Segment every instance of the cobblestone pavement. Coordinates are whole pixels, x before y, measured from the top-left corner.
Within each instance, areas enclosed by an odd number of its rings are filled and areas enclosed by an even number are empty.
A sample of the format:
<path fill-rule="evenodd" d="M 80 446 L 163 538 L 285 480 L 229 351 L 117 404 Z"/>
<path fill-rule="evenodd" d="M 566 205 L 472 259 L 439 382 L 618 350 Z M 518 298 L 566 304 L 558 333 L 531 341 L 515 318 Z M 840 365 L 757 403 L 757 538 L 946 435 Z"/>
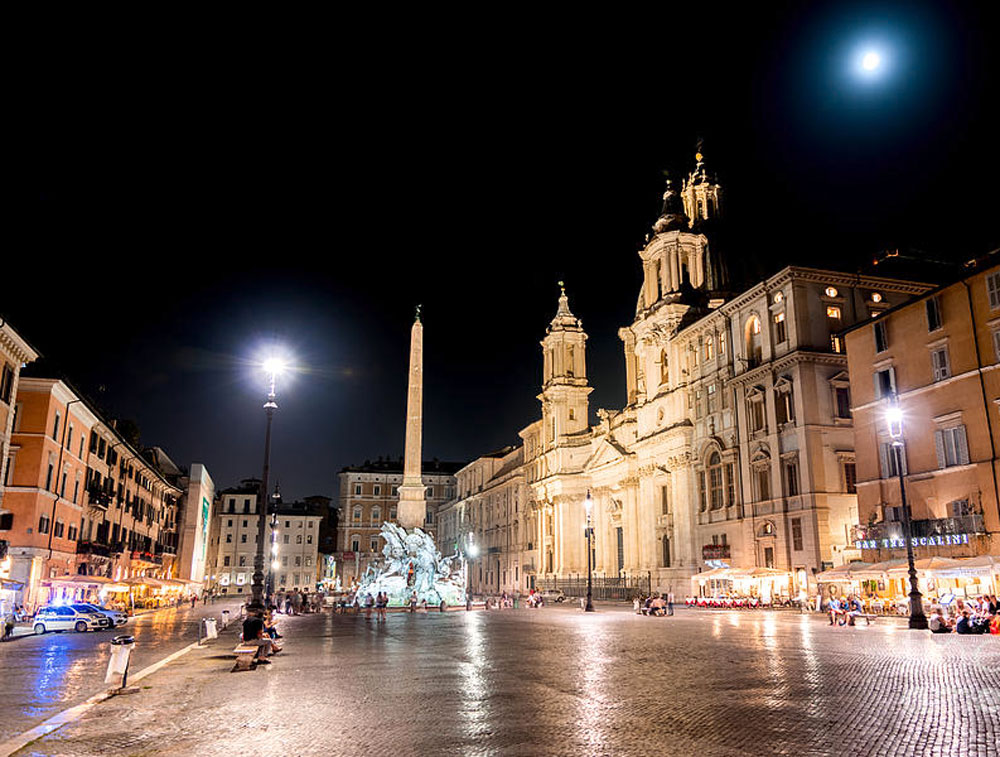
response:
<path fill-rule="evenodd" d="M 387 624 L 325 613 L 282 620 L 286 651 L 253 672 L 232 673 L 231 635 L 192 653 L 142 681 L 141 693 L 108 701 L 19 753 L 54 755 L 508 755 L 905 755 L 997 755 L 1000 741 L 1000 638 L 933 636 L 885 619 L 869 627 L 830 627 L 822 618 L 777 612 L 681 611 L 673 618 L 648 619 L 617 609 L 587 615 L 574 608 L 390 615 Z"/>
<path fill-rule="evenodd" d="M 177 608 L 167 608 L 131 618 L 127 624 L 112 631 L 82 633 L 66 632 L 19 638 L 0 644 L 0 741 L 27 730 L 59 711 L 81 702 L 105 688 L 104 681 L 112 636 L 123 634 L 135 635 L 137 644 L 131 666 L 133 672 L 158 660 L 198 639 L 198 622 L 206 615 L 218 616 L 223 608 L 238 613 L 239 601 L 228 600 L 204 607 L 200 601 L 193 611 L 187 604 Z"/>

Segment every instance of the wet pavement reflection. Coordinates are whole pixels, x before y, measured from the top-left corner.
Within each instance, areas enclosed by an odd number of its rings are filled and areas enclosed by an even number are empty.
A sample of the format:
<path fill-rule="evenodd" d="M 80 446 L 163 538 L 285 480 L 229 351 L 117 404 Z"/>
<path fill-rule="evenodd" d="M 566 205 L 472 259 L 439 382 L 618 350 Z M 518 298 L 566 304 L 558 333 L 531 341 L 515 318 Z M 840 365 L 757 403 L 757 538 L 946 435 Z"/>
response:
<path fill-rule="evenodd" d="M 125 626 L 109 631 L 79 633 L 68 631 L 19 638 L 0 644 L 0 664 L 3 674 L 0 678 L 0 741 L 29 729 L 65 708 L 74 706 L 107 687 L 104 681 L 110 650 L 110 639 L 119 634 L 134 635 L 136 642 L 130 665 L 131 671 L 138 671 L 198 639 L 198 626 L 202 618 L 210 616 L 218 617 L 225 608 L 235 615 L 240 602 L 228 601 L 204 607 L 200 601 L 194 610 L 189 605 L 161 610 L 132 618 Z"/>

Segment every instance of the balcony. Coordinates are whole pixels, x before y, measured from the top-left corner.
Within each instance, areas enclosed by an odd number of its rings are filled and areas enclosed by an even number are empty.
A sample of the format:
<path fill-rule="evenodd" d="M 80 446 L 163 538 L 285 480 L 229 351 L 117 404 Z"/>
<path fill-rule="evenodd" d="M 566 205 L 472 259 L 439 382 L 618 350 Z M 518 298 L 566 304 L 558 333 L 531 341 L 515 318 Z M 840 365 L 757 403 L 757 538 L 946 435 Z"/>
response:
<path fill-rule="evenodd" d="M 111 555 L 111 549 L 108 545 L 97 542 L 85 541 L 81 541 L 77 543 L 77 554 L 87 554 L 108 557 Z"/>
<path fill-rule="evenodd" d="M 937 545 L 950 545 L 967 543 L 970 536 L 986 533 L 983 516 L 977 514 L 945 518 L 916 520 L 911 523 L 913 539 L 929 541 L 919 542 L 914 546 Z M 905 548 L 903 523 L 899 521 L 886 521 L 869 525 L 856 525 L 852 527 L 851 540 L 857 548 Z"/>
<path fill-rule="evenodd" d="M 145 551 L 132 551 L 130 554 L 130 558 L 132 562 L 144 562 L 159 566 L 162 565 L 162 557 Z"/>

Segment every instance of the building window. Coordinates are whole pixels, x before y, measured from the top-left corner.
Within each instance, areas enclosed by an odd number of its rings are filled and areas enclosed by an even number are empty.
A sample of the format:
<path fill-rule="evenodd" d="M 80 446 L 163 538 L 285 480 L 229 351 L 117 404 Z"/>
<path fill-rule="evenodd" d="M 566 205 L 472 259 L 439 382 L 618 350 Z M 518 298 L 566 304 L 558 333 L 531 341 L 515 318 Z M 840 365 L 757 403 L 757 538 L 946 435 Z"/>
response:
<path fill-rule="evenodd" d="M 310 533 L 306 538 L 306 543 L 311 545 L 313 541 L 313 537 Z"/>
<path fill-rule="evenodd" d="M 784 467 L 785 473 L 786 495 L 790 497 L 799 495 L 799 484 L 798 465 L 797 460 L 790 460 L 785 462 Z"/>
<path fill-rule="evenodd" d="M 362 485 L 360 484 L 355 484 L 354 488 L 354 492 L 355 496 L 360 496 L 362 493 Z"/>
<path fill-rule="evenodd" d="M 857 492 L 856 485 L 856 464 L 852 461 L 846 461 L 843 463 L 843 467 L 845 486 L 845 491 L 852 494 Z"/>
<path fill-rule="evenodd" d="M 50 527 L 50 521 L 49 516 L 43 514 L 40 516 L 39 520 L 38 533 L 45 534 L 49 533 Z"/>
<path fill-rule="evenodd" d="M 942 315 L 940 298 L 935 296 L 925 300 L 925 307 L 928 329 L 929 333 L 935 331 L 942 327 Z"/>
<path fill-rule="evenodd" d="M 354 534 L 351 538 L 351 549 L 354 553 L 360 551 L 360 537 Z"/>
<path fill-rule="evenodd" d="M 938 467 L 943 468 L 959 465 L 969 464 L 969 457 L 965 425 L 959 425 L 935 431 L 935 446 L 937 455 Z"/>
<path fill-rule="evenodd" d="M 362 511 L 360 507 L 355 507 L 353 511 L 353 521 L 356 523 L 360 523 L 362 519 Z"/>
<path fill-rule="evenodd" d="M 381 486 L 377 484 L 376 483 L 373 487 L 373 493 L 376 497 L 381 495 Z"/>
<path fill-rule="evenodd" d="M 241 534 L 241 543 L 246 543 L 247 541 L 247 535 L 245 534 Z"/>
<path fill-rule="evenodd" d="M 990 309 L 993 310 L 1000 308 L 1000 271 L 989 273 L 985 278 L 988 298 Z"/>
<path fill-rule="evenodd" d="M 371 509 L 370 520 L 370 524 L 373 526 L 378 526 L 380 522 L 381 516 L 381 512 L 379 507 L 375 507 Z"/>
<path fill-rule="evenodd" d="M 12 394 L 14 378 L 14 372 L 13 367 L 4 362 L 2 369 L 2 375 L 0 375 L 0 400 L 7 404 L 10 404 Z"/>
<path fill-rule="evenodd" d="M 719 336 L 719 355 L 723 357 L 726 353 L 726 343 L 727 341 L 726 332 L 720 332 L 718 336 Z"/>
<path fill-rule="evenodd" d="M 803 544 L 802 525 L 801 518 L 793 518 L 791 521 L 791 527 L 793 546 L 793 551 L 803 551 Z"/>
<path fill-rule="evenodd" d="M 935 382 L 949 378 L 951 374 L 950 369 L 949 357 L 947 347 L 941 347 L 932 350 L 931 353 L 933 376 Z"/>
<path fill-rule="evenodd" d="M 852 418 L 850 404 L 850 392 L 849 387 L 836 387 L 834 391 L 835 393 L 835 417 L 843 419 L 847 419 Z"/>
<path fill-rule="evenodd" d="M 245 567 L 246 565 L 246 556 L 244 555 L 239 555 L 238 560 L 238 566 L 241 567 Z"/>
<path fill-rule="evenodd" d="M 665 485 L 661 485 L 660 488 L 661 510 L 661 514 L 665 515 L 669 514 L 670 510 L 669 484 Z"/>
<path fill-rule="evenodd" d="M 830 334 L 830 347 L 831 351 L 838 354 L 842 354 L 844 351 L 844 347 L 842 338 L 837 334 Z"/>
<path fill-rule="evenodd" d="M 778 344 L 787 342 L 787 332 L 785 320 L 785 312 L 774 314 L 775 334 L 775 339 Z"/>
<path fill-rule="evenodd" d="M 887 323 L 884 319 L 873 324 L 873 329 L 875 344 L 875 349 L 877 353 L 886 351 L 888 347 Z"/>
<path fill-rule="evenodd" d="M 715 510 L 723 508 L 723 475 L 721 457 L 717 451 L 714 451 L 709 458 L 708 465 L 709 495 L 711 509 Z"/>
<path fill-rule="evenodd" d="M 370 552 L 374 552 L 378 551 L 378 538 L 373 536 L 370 540 Z"/>
<path fill-rule="evenodd" d="M 226 543 L 232 543 L 232 536 L 234 536 L 230 533 L 226 533 Z"/>
<path fill-rule="evenodd" d="M 899 469 L 897 466 L 897 447 L 891 442 L 884 442 L 879 445 L 881 467 L 884 478 L 889 478 L 899 476 Z M 905 454 L 901 446 L 898 450 L 902 463 L 902 471 L 903 475 L 907 475 L 907 468 Z"/>
<path fill-rule="evenodd" d="M 297 567 L 301 567 L 301 557 L 300 555 L 296 555 L 294 565 Z"/>
<path fill-rule="evenodd" d="M 794 422 L 795 416 L 791 382 L 787 378 L 783 377 L 776 383 L 775 392 L 775 403 L 776 419 L 779 426 Z"/>
<path fill-rule="evenodd" d="M 231 564 L 231 557 L 229 556 L 224 556 L 223 559 L 223 563 L 224 567 L 229 567 Z"/>
<path fill-rule="evenodd" d="M 750 428 L 751 433 L 761 432 L 766 430 L 766 422 L 764 400 L 764 394 L 758 390 L 750 395 L 748 403 L 748 412 Z"/>
<path fill-rule="evenodd" d="M 827 306 L 826 310 L 827 318 L 832 321 L 836 321 L 839 322 L 841 318 L 841 310 L 839 306 Z"/>
<path fill-rule="evenodd" d="M 710 360 L 714 358 L 714 335 L 708 335 L 704 337 L 703 348 L 705 360 Z"/>
<path fill-rule="evenodd" d="M 302 535 L 297 535 L 296 538 L 296 543 L 298 544 L 302 544 L 303 542 Z"/>
<path fill-rule="evenodd" d="M 774 568 L 774 547 L 764 547 L 764 557 L 765 567 L 770 568 Z"/>
<path fill-rule="evenodd" d="M 707 388 L 707 409 L 708 413 L 714 413 L 717 409 L 717 389 L 715 383 L 710 383 Z"/>
<path fill-rule="evenodd" d="M 58 538 L 62 538 L 64 534 L 64 522 L 61 520 L 57 520 L 53 532 L 53 536 Z"/>
<path fill-rule="evenodd" d="M 997 361 L 1000 362 L 1000 329 L 999 329 L 992 332 L 992 336 L 994 349 L 994 356 Z"/>
<path fill-rule="evenodd" d="M 700 511 L 705 511 L 707 506 L 706 477 L 705 471 L 699 471 L 698 474 Z"/>
<path fill-rule="evenodd" d="M 734 463 L 729 462 L 725 466 L 726 503 L 731 506 L 736 504 L 735 495 L 735 468 Z"/>
<path fill-rule="evenodd" d="M 837 289 L 832 286 L 828 286 L 824 291 L 827 296 L 833 298 L 838 297 L 839 293 Z"/>
<path fill-rule="evenodd" d="M 753 471 L 754 481 L 757 499 L 760 501 L 768 500 L 771 498 L 770 483 L 770 467 L 767 465 L 757 465 Z"/>
<path fill-rule="evenodd" d="M 283 543 L 287 544 L 290 543 L 290 535 L 288 534 L 284 534 L 283 537 Z"/>
<path fill-rule="evenodd" d="M 896 392 L 894 369 L 890 367 L 877 371 L 873 374 L 875 391 L 875 399 L 894 396 Z"/>
<path fill-rule="evenodd" d="M 748 367 L 754 367 L 759 364 L 762 359 L 762 351 L 760 334 L 761 332 L 761 325 L 758 317 L 754 314 L 748 321 L 746 325 L 746 343 Z"/>
<path fill-rule="evenodd" d="M 60 413 L 56 411 L 54 421 L 52 435 L 53 440 L 58 441 L 58 435 L 60 424 Z"/>
<path fill-rule="evenodd" d="M 670 540 L 668 536 L 664 535 L 661 539 L 661 566 L 667 568 L 671 567 Z"/>

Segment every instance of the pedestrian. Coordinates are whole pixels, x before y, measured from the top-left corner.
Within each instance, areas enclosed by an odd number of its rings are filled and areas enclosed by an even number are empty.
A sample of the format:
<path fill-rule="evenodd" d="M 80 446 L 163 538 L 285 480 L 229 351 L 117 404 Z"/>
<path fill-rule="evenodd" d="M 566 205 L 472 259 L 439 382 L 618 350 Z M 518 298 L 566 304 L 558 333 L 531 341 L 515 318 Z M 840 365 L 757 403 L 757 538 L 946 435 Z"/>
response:
<path fill-rule="evenodd" d="M 418 599 L 415 590 L 411 595 L 409 602 L 409 613 L 415 613 L 416 611 Z"/>
<path fill-rule="evenodd" d="M 674 603 L 675 599 L 673 594 L 672 589 L 668 589 L 667 598 L 668 612 L 668 616 L 674 616 Z"/>
<path fill-rule="evenodd" d="M 375 601 L 369 591 L 365 597 L 365 614 L 366 620 L 370 620 L 375 603 Z"/>
<path fill-rule="evenodd" d="M 301 607 L 302 601 L 302 596 L 297 588 L 293 590 L 292 599 L 292 615 L 298 615 Z"/>
<path fill-rule="evenodd" d="M 194 609 L 196 604 L 197 598 L 196 594 L 192 594 L 191 597 L 191 608 Z"/>

